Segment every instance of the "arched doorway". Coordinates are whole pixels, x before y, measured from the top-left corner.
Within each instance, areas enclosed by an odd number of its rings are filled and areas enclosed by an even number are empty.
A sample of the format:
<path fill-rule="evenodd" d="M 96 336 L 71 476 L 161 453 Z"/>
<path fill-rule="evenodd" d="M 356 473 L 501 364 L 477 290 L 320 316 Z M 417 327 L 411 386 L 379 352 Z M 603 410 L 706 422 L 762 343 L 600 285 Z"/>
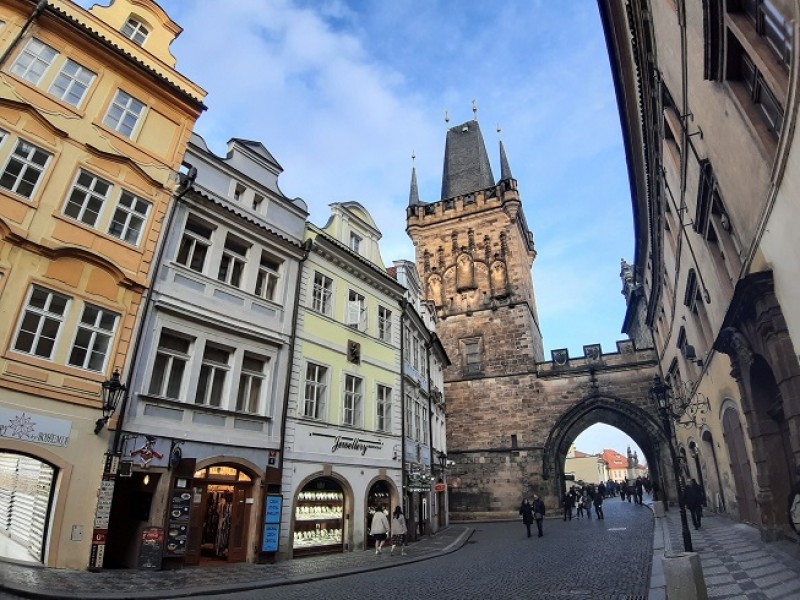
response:
<path fill-rule="evenodd" d="M 193 501 L 190 519 L 191 538 L 196 539 L 199 532 L 199 544 L 192 543 L 187 549 L 185 563 L 187 565 L 242 562 L 246 560 L 250 534 L 249 526 L 253 501 L 253 474 L 235 465 L 219 464 L 206 467 L 195 472 L 192 484 L 193 495 L 197 501 Z"/>
<path fill-rule="evenodd" d="M 769 524 L 780 526 L 788 525 L 788 514 L 785 509 L 786 500 L 789 496 L 794 476 L 792 448 L 788 421 L 785 416 L 783 398 L 772 370 L 762 356 L 755 355 L 750 371 L 754 425 L 750 427 L 753 438 L 754 450 L 758 452 L 755 457 L 758 465 L 758 456 L 769 457 L 769 468 L 765 468 L 759 475 L 758 480 L 761 490 L 767 485 L 769 492 L 766 496 L 766 505 L 762 505 L 762 512 L 770 514 Z"/>
<path fill-rule="evenodd" d="M 706 487 L 707 501 L 713 510 L 720 512 L 725 512 L 726 503 L 715 445 L 713 437 L 709 430 L 704 430 L 701 435 L 701 449 L 699 454 L 706 462 L 709 456 L 713 464 L 713 471 L 709 469 L 706 470 Z"/>
<path fill-rule="evenodd" d="M 724 437 L 730 460 L 730 465 L 736 491 L 736 500 L 740 520 L 758 524 L 758 513 L 753 484 L 751 467 L 745 445 L 744 433 L 738 411 L 734 406 L 728 406 L 724 411 L 722 421 Z"/>
<path fill-rule="evenodd" d="M 372 519 L 376 511 L 380 509 L 385 511 L 388 519 L 391 520 L 391 513 L 393 509 L 391 501 L 391 489 L 388 483 L 383 480 L 378 480 L 370 487 L 367 498 L 366 525 L 365 531 L 367 539 L 365 545 L 365 550 L 371 549 L 374 544 L 374 538 L 370 535 Z"/>
<path fill-rule="evenodd" d="M 53 499 L 54 485 L 57 470 L 51 465 L 29 456 L 10 452 L 0 452 L 0 535 L 5 538 L 1 544 L 3 557 L 18 560 L 43 562 L 48 526 Z"/>
<path fill-rule="evenodd" d="M 335 479 L 328 477 L 319 477 L 308 482 L 298 494 L 295 504 L 293 529 L 294 533 L 292 551 L 294 557 L 343 552 L 345 503 L 345 496 L 342 486 Z"/>

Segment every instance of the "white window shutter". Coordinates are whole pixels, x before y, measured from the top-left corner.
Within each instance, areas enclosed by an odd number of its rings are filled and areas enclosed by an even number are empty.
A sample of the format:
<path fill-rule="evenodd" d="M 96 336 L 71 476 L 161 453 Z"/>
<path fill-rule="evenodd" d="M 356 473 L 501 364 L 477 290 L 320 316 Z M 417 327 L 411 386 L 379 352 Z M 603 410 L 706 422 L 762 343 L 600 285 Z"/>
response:
<path fill-rule="evenodd" d="M 359 325 L 360 319 L 361 317 L 360 312 L 360 306 L 359 302 L 355 301 L 348 301 L 347 308 L 347 313 L 346 324 L 351 325 Z"/>

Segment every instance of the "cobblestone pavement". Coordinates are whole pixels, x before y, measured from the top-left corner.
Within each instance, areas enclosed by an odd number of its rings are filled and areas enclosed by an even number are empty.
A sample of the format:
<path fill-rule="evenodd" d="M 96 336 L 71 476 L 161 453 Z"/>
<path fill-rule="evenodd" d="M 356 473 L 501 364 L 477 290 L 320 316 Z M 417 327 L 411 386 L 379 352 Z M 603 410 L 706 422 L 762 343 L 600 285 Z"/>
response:
<path fill-rule="evenodd" d="M 689 521 L 693 550 L 699 554 L 709 598 L 723 600 L 797 600 L 800 596 L 800 546 L 787 541 L 764 544 L 756 528 L 718 515 L 708 514 L 703 518 L 701 530 L 695 530 Z M 663 519 L 657 519 L 652 584 L 649 596 L 650 600 L 662 600 L 666 598 L 664 578 L 660 563 L 662 555 L 683 551 L 683 542 L 680 517 L 677 509 L 671 509 Z M 658 549 L 658 537 L 663 537 L 663 552 Z"/>
<path fill-rule="evenodd" d="M 15 567 L 5 563 L 0 570 L 0 589 L 10 585 L 27 596 L 59 598 L 159 598 L 170 597 L 312 599 L 364 598 L 365 593 L 400 599 L 416 598 L 503 599 L 515 598 L 630 599 L 644 598 L 648 588 L 653 536 L 653 519 L 651 510 L 611 499 L 607 503 L 605 521 L 546 519 L 544 538 L 527 538 L 521 522 L 479 523 L 472 528 L 458 525 L 411 546 L 407 558 L 371 552 L 356 552 L 313 559 L 301 559 L 273 565 L 236 565 L 213 568 L 189 568 L 178 571 L 141 572 L 135 571 L 108 571 L 101 573 Z M 623 563 L 629 567 L 609 579 L 609 565 Z M 459 552 L 453 552 L 471 536 Z"/>
<path fill-rule="evenodd" d="M 574 519 L 570 523 L 559 519 L 546 519 L 543 536 L 527 538 L 522 522 L 478 523 L 474 535 L 460 551 L 443 557 L 397 568 L 268 590 L 211 596 L 208 600 L 252 600 L 266 598 L 273 600 L 362 600 L 366 597 L 379 597 L 383 600 L 432 599 L 484 600 L 541 599 L 643 600 L 647 595 L 653 538 L 653 514 L 648 508 L 609 499 L 606 504 L 606 519 Z M 393 557 L 381 556 L 376 559 L 385 562 Z"/>

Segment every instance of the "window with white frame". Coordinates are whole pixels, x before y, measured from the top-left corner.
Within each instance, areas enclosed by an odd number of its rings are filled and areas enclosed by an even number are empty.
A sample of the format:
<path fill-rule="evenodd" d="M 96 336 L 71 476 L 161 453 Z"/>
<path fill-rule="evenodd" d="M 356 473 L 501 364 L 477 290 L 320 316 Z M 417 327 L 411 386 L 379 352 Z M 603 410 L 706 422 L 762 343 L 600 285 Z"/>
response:
<path fill-rule="evenodd" d="M 410 329 L 407 325 L 403 330 L 403 358 L 409 363 L 411 359 L 411 333 Z"/>
<path fill-rule="evenodd" d="M 76 107 L 80 106 L 85 96 L 88 89 L 96 77 L 95 73 L 71 59 L 67 59 L 63 65 L 59 73 L 53 81 L 48 91 L 52 95 L 61 100 Z"/>
<path fill-rule="evenodd" d="M 366 302 L 364 296 L 353 290 L 349 290 L 348 299 L 346 320 L 346 324 L 354 327 L 361 331 L 365 331 L 367 326 Z"/>
<path fill-rule="evenodd" d="M 124 24 L 120 31 L 124 36 L 128 38 L 136 44 L 140 46 L 145 42 L 150 32 L 146 26 L 141 21 L 131 16 Z"/>
<path fill-rule="evenodd" d="M 356 234 L 351 232 L 350 235 L 350 248 L 353 252 L 358 253 L 360 252 L 360 247 L 362 240 L 362 238 Z"/>
<path fill-rule="evenodd" d="M 44 74 L 58 55 L 56 50 L 35 38 L 30 38 L 11 67 L 10 72 L 37 86 Z"/>
<path fill-rule="evenodd" d="M 64 214 L 85 224 L 94 227 L 104 204 L 108 197 L 112 186 L 109 182 L 100 178 L 85 170 L 80 170 L 77 178 L 68 197 L 64 210 Z"/>
<path fill-rule="evenodd" d="M 120 197 L 108 230 L 109 234 L 135 246 L 140 242 L 143 225 L 146 220 L 151 206 L 149 202 L 123 190 Z"/>
<path fill-rule="evenodd" d="M 343 424 L 351 426 L 359 426 L 361 422 L 362 388 L 363 379 L 347 374 L 345 376 L 345 386 L 342 418 Z"/>
<path fill-rule="evenodd" d="M 279 259 L 262 250 L 258 274 L 257 275 L 254 294 L 262 298 L 268 300 L 275 300 L 275 294 L 279 277 L 279 271 L 281 263 Z"/>
<path fill-rule="evenodd" d="M 268 363 L 268 359 L 245 352 L 242 365 L 239 381 L 239 385 L 237 393 L 236 410 L 241 412 L 256 413 L 262 412 L 261 407 L 261 400 L 265 389 L 266 367 Z"/>
<path fill-rule="evenodd" d="M 242 276 L 245 268 L 249 246 L 248 244 L 232 235 L 228 233 L 224 246 L 217 277 L 219 281 L 222 281 L 234 287 L 240 287 L 242 280 Z"/>
<path fill-rule="evenodd" d="M 161 332 L 154 362 L 148 393 L 159 396 L 175 399 L 180 399 L 183 385 L 183 379 L 190 356 L 189 352 L 194 341 L 164 328 Z"/>
<path fill-rule="evenodd" d="M 420 440 L 422 444 L 429 444 L 429 428 L 428 411 L 427 406 L 421 404 L 421 429 L 420 431 L 421 435 Z"/>
<path fill-rule="evenodd" d="M 242 184 L 236 183 L 234 187 L 233 194 L 233 199 L 236 201 L 241 201 L 244 196 L 246 189 Z"/>
<path fill-rule="evenodd" d="M 320 420 L 323 416 L 324 400 L 325 402 L 327 368 L 318 364 L 308 363 L 306 369 L 306 374 L 302 415 L 306 417 Z"/>
<path fill-rule="evenodd" d="M 51 360 L 59 332 L 70 301 L 69 297 L 38 286 L 32 286 L 22 318 L 19 325 L 14 346 L 15 350 Z"/>
<path fill-rule="evenodd" d="M 380 384 L 377 386 L 376 405 L 376 429 L 379 431 L 391 431 L 391 396 L 392 390 L 388 387 Z"/>
<path fill-rule="evenodd" d="M 0 179 L 0 186 L 23 197 L 30 199 L 33 195 L 51 158 L 51 154 L 32 144 L 19 138 L 14 150 L 7 162 Z"/>
<path fill-rule="evenodd" d="M 378 337 L 383 341 L 391 343 L 392 339 L 392 312 L 388 309 L 382 306 L 378 306 Z"/>
<path fill-rule="evenodd" d="M 198 272 L 202 273 L 204 269 L 206 259 L 211 242 L 212 228 L 204 223 L 190 216 L 187 221 L 177 254 L 176 262 Z"/>
<path fill-rule="evenodd" d="M 108 127 L 121 134 L 126 137 L 131 138 L 139 120 L 143 113 L 145 105 L 134 97 L 119 89 L 118 89 L 114 99 L 109 107 L 103 122 Z"/>
<path fill-rule="evenodd" d="M 413 413 L 414 399 L 410 394 L 406 394 L 405 399 L 405 433 L 406 437 L 413 439 Z"/>
<path fill-rule="evenodd" d="M 119 315 L 111 311 L 89 304 L 85 304 L 68 361 L 70 365 L 98 372 L 104 371 Z"/>
<path fill-rule="evenodd" d="M 332 279 L 318 272 L 315 272 L 312 296 L 312 307 L 314 311 L 330 316 L 331 313 Z"/>
<path fill-rule="evenodd" d="M 195 404 L 217 407 L 221 407 L 225 389 L 227 375 L 230 368 L 229 363 L 232 352 L 226 348 L 207 343 L 204 349 L 201 367 L 195 397 Z"/>
<path fill-rule="evenodd" d="M 421 439 L 421 407 L 420 403 L 415 401 L 414 404 L 414 416 L 413 439 L 419 442 Z"/>

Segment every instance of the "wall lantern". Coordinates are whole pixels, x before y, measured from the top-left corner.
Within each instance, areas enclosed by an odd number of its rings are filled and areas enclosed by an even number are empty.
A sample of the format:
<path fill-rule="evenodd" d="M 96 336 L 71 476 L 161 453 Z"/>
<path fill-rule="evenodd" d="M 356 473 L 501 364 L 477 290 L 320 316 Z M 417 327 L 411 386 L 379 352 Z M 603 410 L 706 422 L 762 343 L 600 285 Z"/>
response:
<path fill-rule="evenodd" d="M 116 410 L 121 400 L 124 396 L 127 390 L 125 384 L 121 383 L 119 370 L 115 368 L 110 380 L 107 380 L 102 383 L 102 417 L 97 420 L 94 429 L 94 433 L 98 434 L 109 420 Z"/>

